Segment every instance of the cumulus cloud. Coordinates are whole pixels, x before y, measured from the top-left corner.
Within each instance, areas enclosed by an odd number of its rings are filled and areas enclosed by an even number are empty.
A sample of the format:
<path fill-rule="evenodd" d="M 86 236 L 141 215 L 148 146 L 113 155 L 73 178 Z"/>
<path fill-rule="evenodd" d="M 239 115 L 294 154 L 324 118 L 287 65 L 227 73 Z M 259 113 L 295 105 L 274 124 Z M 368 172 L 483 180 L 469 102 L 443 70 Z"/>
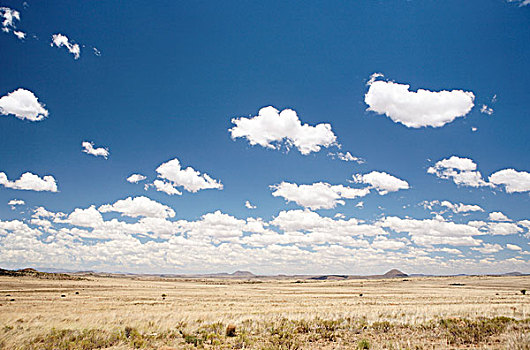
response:
<path fill-rule="evenodd" d="M 299 185 L 295 183 L 283 182 L 269 187 L 273 190 L 272 195 L 275 197 L 281 197 L 285 198 L 287 202 L 294 202 L 301 206 L 315 210 L 320 209 L 328 209 L 335 208 L 338 204 L 342 205 L 346 204 L 343 199 L 351 199 L 365 196 L 371 191 L 367 188 L 358 189 L 339 185 L 331 185 L 328 183 L 320 182 L 307 185 Z"/>
<path fill-rule="evenodd" d="M 21 88 L 20 88 L 0 98 L 0 114 L 7 115 L 13 115 L 19 119 L 33 121 L 39 121 L 48 116 L 48 112 L 44 107 L 44 105 L 39 102 L 37 97 L 31 91 Z"/>
<path fill-rule="evenodd" d="M 316 152 L 320 151 L 322 147 L 329 147 L 337 144 L 336 137 L 331 128 L 331 125 L 323 123 L 312 126 L 308 124 L 302 124 L 296 112 L 290 109 L 286 109 L 281 112 L 272 106 L 260 108 L 258 115 L 250 118 L 233 118 L 232 123 L 236 125 L 228 131 L 231 133 L 232 139 L 241 138 L 246 138 L 251 145 L 259 145 L 263 147 L 274 149 L 279 149 L 283 143 L 289 148 L 293 146 L 297 148 L 301 154 L 306 155 L 312 152 Z"/>
<path fill-rule="evenodd" d="M 500 186 L 500 185 L 504 185 L 507 193 L 522 192 L 526 192 L 530 191 L 530 173 L 523 171 L 518 171 L 514 169 L 504 169 L 499 171 L 492 174 L 489 178 L 490 183 Z"/>
<path fill-rule="evenodd" d="M 429 127 L 440 127 L 455 120 L 458 117 L 463 117 L 469 113 L 474 105 L 474 100 L 475 96 L 472 92 L 460 90 L 442 91 L 431 91 L 423 89 L 418 89 L 417 92 L 410 91 L 410 85 L 396 83 L 377 79 L 383 76 L 379 73 L 372 77 L 368 83 L 369 87 L 368 91 L 365 96 L 365 103 L 370 107 L 366 110 L 386 115 L 395 122 L 412 128 Z"/>
<path fill-rule="evenodd" d="M 245 207 L 249 209 L 256 209 L 256 206 L 251 204 L 248 200 L 245 203 Z"/>
<path fill-rule="evenodd" d="M 365 161 L 362 159 L 354 156 L 349 152 L 344 152 L 346 153 L 341 152 L 337 152 L 333 153 L 334 152 L 329 152 L 327 155 L 333 159 L 338 159 L 347 162 L 355 162 L 359 164 L 363 164 Z"/>
<path fill-rule="evenodd" d="M 492 187 L 491 184 L 483 180 L 481 173 L 477 171 L 477 166 L 470 158 L 463 158 L 455 156 L 449 157 L 451 158 L 439 160 L 434 166 L 428 168 L 427 172 L 443 179 L 451 179 L 458 185 L 475 187 L 486 186 Z"/>
<path fill-rule="evenodd" d="M 57 185 L 54 177 L 50 175 L 47 175 L 41 178 L 37 175 L 33 174 L 29 172 L 24 173 L 20 178 L 14 181 L 10 181 L 7 176 L 4 172 L 0 172 L 0 184 L 7 188 L 15 189 L 20 190 L 43 191 L 57 192 Z"/>
<path fill-rule="evenodd" d="M 85 141 L 81 143 L 83 148 L 82 152 L 86 153 L 90 155 L 98 156 L 102 156 L 103 158 L 107 159 L 109 155 L 109 151 L 108 148 L 103 147 L 99 147 L 95 148 L 93 142 Z"/>
<path fill-rule="evenodd" d="M 402 241 L 389 239 L 387 237 L 383 236 L 377 236 L 373 241 L 371 245 L 373 248 L 387 250 L 396 250 L 404 248 L 406 245 L 406 243 Z"/>
<path fill-rule="evenodd" d="M 108 204 L 100 206 L 98 210 L 103 213 L 112 212 L 118 212 L 125 216 L 134 217 L 170 218 L 175 216 L 175 213 L 173 209 L 169 207 L 144 196 L 140 196 L 138 197 L 129 197 L 125 199 L 116 201 L 114 204 Z"/>
<path fill-rule="evenodd" d="M 500 212 L 490 212 L 489 215 L 488 219 L 492 221 L 511 221 L 504 213 Z"/>
<path fill-rule="evenodd" d="M 103 221 L 103 218 L 99 211 L 93 205 L 86 209 L 77 208 L 71 213 L 68 216 L 65 221 L 66 222 L 76 226 L 87 227 L 96 227 L 102 225 Z"/>
<path fill-rule="evenodd" d="M 126 180 L 131 183 L 138 183 L 145 180 L 146 178 L 146 176 L 139 174 L 131 174 Z"/>
<path fill-rule="evenodd" d="M 51 46 L 61 47 L 64 46 L 70 53 L 74 55 L 74 59 L 76 59 L 77 60 L 80 56 L 80 46 L 71 42 L 67 36 L 59 33 L 60 34 L 56 34 L 52 35 L 52 41 L 50 45 Z"/>
<path fill-rule="evenodd" d="M 174 194 L 181 195 L 181 192 L 176 189 L 176 187 L 182 187 L 187 191 L 194 193 L 206 189 L 217 189 L 222 190 L 224 185 L 218 180 L 212 179 L 208 174 L 204 173 L 202 174 L 198 171 L 190 167 L 183 169 L 178 159 L 176 158 L 161 164 L 156 170 L 158 176 L 163 180 L 157 180 L 153 182 L 153 186 L 159 191 L 169 194 Z"/>
<path fill-rule="evenodd" d="M 379 221 L 379 225 L 401 233 L 408 233 L 411 237 L 412 241 L 418 245 L 423 246 L 442 245 L 444 244 L 458 246 L 479 246 L 481 242 L 472 236 L 485 234 L 477 228 L 471 225 L 454 223 L 454 222 L 437 219 L 426 219 L 422 220 L 414 219 L 405 219 L 390 216 L 386 217 Z"/>
<path fill-rule="evenodd" d="M 377 190 L 379 194 L 384 195 L 390 192 L 394 192 L 398 191 L 402 189 L 409 189 L 409 184 L 405 181 L 389 174 L 384 172 L 372 171 L 371 173 L 365 174 L 355 174 L 352 176 L 355 183 L 360 183 L 367 184 L 371 187 L 368 188 L 373 188 Z"/>

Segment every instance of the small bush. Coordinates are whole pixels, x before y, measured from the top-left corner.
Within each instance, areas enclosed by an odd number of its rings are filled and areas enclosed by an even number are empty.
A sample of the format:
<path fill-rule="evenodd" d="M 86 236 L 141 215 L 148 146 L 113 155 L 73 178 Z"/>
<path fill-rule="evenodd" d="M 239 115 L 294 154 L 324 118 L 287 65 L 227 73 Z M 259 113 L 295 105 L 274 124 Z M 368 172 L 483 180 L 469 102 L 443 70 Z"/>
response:
<path fill-rule="evenodd" d="M 360 350 L 366 349 L 370 349 L 370 344 L 368 340 L 367 339 L 363 339 L 359 341 L 357 345 L 357 349 Z"/>
<path fill-rule="evenodd" d="M 385 333 L 389 331 L 392 327 L 391 323 L 387 321 L 384 321 L 380 322 L 375 322 L 372 324 L 372 328 L 376 331 Z"/>
<path fill-rule="evenodd" d="M 522 295 L 525 295 L 526 294 L 526 290 L 524 289 L 521 290 Z"/>
<path fill-rule="evenodd" d="M 229 324 L 226 329 L 226 336 L 231 337 L 237 336 L 236 335 L 236 326 L 232 324 Z"/>

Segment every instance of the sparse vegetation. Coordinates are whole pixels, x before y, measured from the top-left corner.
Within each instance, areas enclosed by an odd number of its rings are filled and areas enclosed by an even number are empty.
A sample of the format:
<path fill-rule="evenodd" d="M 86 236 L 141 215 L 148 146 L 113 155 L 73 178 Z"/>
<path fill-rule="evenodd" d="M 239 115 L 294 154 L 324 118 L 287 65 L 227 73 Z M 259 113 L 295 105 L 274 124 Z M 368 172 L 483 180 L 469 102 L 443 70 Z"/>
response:
<path fill-rule="evenodd" d="M 20 296 L 15 303 L 5 303 L 0 308 L 0 349 L 52 349 L 65 350 L 109 348 L 118 350 L 133 349 L 251 349 L 263 350 L 356 349 L 480 349 L 484 348 L 528 349 L 530 328 L 530 305 L 521 301 L 521 294 L 512 291 L 526 289 L 528 282 L 522 277 L 511 277 L 502 279 L 463 277 L 454 283 L 464 282 L 456 294 L 448 285 L 450 280 L 442 278 L 410 279 L 405 285 L 400 278 L 393 281 L 366 280 L 362 282 L 363 298 L 359 298 L 359 281 L 312 281 L 296 284 L 296 280 L 278 281 L 261 281 L 258 287 L 245 281 L 187 280 L 164 281 L 103 278 L 93 281 L 18 279 L 0 276 L 0 290 L 5 294 L 14 290 Z M 58 292 L 68 296 L 82 289 L 83 298 L 57 298 Z M 500 298 L 490 291 L 497 290 L 502 296 L 502 303 L 492 303 Z M 163 303 L 162 294 L 173 296 Z M 155 292 L 161 289 L 166 293 Z"/>

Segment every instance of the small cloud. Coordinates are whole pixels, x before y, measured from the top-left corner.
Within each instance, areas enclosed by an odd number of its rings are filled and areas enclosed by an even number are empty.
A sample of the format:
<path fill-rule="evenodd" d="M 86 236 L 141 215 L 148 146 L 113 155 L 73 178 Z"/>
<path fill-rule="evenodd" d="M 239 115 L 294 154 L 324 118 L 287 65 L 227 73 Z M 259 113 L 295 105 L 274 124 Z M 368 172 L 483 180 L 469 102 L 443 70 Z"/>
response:
<path fill-rule="evenodd" d="M 45 176 L 41 178 L 37 175 L 33 174 L 29 172 L 24 173 L 20 178 L 14 181 L 8 180 L 7 176 L 4 172 L 0 172 L 0 184 L 7 188 L 21 190 L 42 191 L 57 192 L 57 185 L 54 177 L 50 175 Z"/>
<path fill-rule="evenodd" d="M 365 174 L 355 174 L 352 176 L 355 183 L 362 183 L 370 185 L 370 188 L 375 188 L 380 195 L 384 195 L 390 192 L 395 192 L 404 189 L 409 189 L 409 185 L 408 182 L 391 175 L 384 172 L 372 171 L 371 173 Z"/>
<path fill-rule="evenodd" d="M 328 156 L 334 159 L 338 158 L 337 159 L 348 162 L 355 162 L 359 164 L 362 164 L 366 162 L 362 159 L 354 156 L 349 152 L 344 153 L 342 152 L 338 152 L 334 153 L 329 151 Z"/>
<path fill-rule="evenodd" d="M 217 189 L 222 190 L 223 186 L 221 182 L 212 178 L 206 173 L 202 174 L 191 167 L 183 169 L 178 159 L 176 158 L 161 164 L 156 170 L 158 177 L 163 180 L 155 180 L 152 185 L 159 191 L 172 195 L 176 194 L 181 195 L 182 193 L 175 188 L 177 187 L 182 187 L 187 191 L 194 193 L 206 189 Z"/>
<path fill-rule="evenodd" d="M 40 121 L 48 116 L 48 111 L 45 109 L 43 104 L 39 103 L 38 98 L 31 91 L 21 88 L 20 88 L 0 98 L 0 114 L 7 115 L 13 115 L 19 119 L 33 121 Z"/>
<path fill-rule="evenodd" d="M 501 212 L 492 212 L 490 213 L 489 214 L 488 219 L 492 221 L 513 221 L 506 216 L 506 215 Z"/>
<path fill-rule="evenodd" d="M 347 218 L 346 217 L 344 214 L 340 213 L 336 213 L 334 216 L 334 218 L 343 219 Z"/>
<path fill-rule="evenodd" d="M 476 127 L 472 127 L 471 130 L 473 132 L 475 132 L 479 129 Z"/>
<path fill-rule="evenodd" d="M 10 208 L 13 210 L 17 209 L 16 208 L 16 206 L 21 205 L 25 205 L 25 202 L 22 200 L 16 199 L 11 199 L 7 204 L 12 207 Z"/>
<path fill-rule="evenodd" d="M 94 148 L 94 143 L 92 142 L 85 141 L 81 143 L 83 148 L 82 152 L 92 155 L 96 156 L 101 156 L 107 159 L 109 155 L 109 151 L 108 148 L 101 147 L 97 148 Z"/>
<path fill-rule="evenodd" d="M 94 55 L 100 57 L 101 55 L 101 51 L 99 50 L 95 47 L 93 47 L 93 51 Z"/>
<path fill-rule="evenodd" d="M 69 41 L 68 37 L 62 34 L 56 34 L 52 35 L 52 41 L 50 45 L 51 46 L 53 47 L 54 45 L 58 47 L 62 47 L 62 46 L 66 47 L 69 52 L 74 55 L 74 59 L 79 59 L 80 55 L 80 46 Z"/>
<path fill-rule="evenodd" d="M 484 104 L 483 104 L 480 110 L 480 112 L 488 115 L 492 115 L 494 111 L 493 110 L 493 109 Z"/>
<path fill-rule="evenodd" d="M 257 116 L 249 118 L 233 118 L 231 121 L 235 126 L 229 130 L 232 139 L 243 138 L 247 139 L 251 145 L 258 145 L 272 149 L 280 149 L 282 144 L 289 148 L 293 146 L 297 148 L 303 156 L 311 153 L 320 151 L 322 147 L 328 147 L 337 145 L 336 136 L 333 132 L 330 124 L 323 123 L 312 126 L 308 124 L 303 124 L 294 110 L 289 109 L 285 109 L 281 112 L 272 106 L 268 106 L 260 109 Z"/>
<path fill-rule="evenodd" d="M 131 183 L 138 183 L 145 180 L 146 178 L 146 176 L 139 174 L 131 174 L 126 180 Z"/>
<path fill-rule="evenodd" d="M 477 171 L 477 164 L 473 162 L 473 160 L 456 156 L 452 156 L 449 158 L 440 160 L 433 166 L 428 168 L 427 173 L 433 174 L 442 179 L 451 179 L 458 185 L 477 187 L 486 186 L 493 187 L 493 185 L 483 180 L 481 173 Z"/>
<path fill-rule="evenodd" d="M 516 251 L 520 251 L 523 249 L 520 246 L 512 244 L 507 244 L 506 247 L 508 249 Z"/>
<path fill-rule="evenodd" d="M 530 192 L 530 173 L 523 171 L 518 171 L 514 169 L 504 169 L 499 171 L 498 171 L 489 176 L 489 181 L 493 184 L 500 186 L 500 185 L 504 185 L 507 193 L 522 192 Z"/>
<path fill-rule="evenodd" d="M 256 206 L 251 204 L 248 200 L 245 203 L 245 207 L 249 209 L 256 209 Z"/>
<path fill-rule="evenodd" d="M 361 201 L 359 202 L 354 206 L 358 208 L 362 208 L 364 207 L 364 203 L 365 202 Z"/>
<path fill-rule="evenodd" d="M 3 32 L 8 33 L 12 31 L 15 36 L 20 39 L 24 39 L 26 35 L 20 31 L 16 31 L 16 26 L 15 22 L 20 20 L 20 13 L 13 9 L 6 7 L 0 7 L 0 14 L 1 28 Z"/>
<path fill-rule="evenodd" d="M 474 94 L 469 91 L 457 90 L 445 91 L 431 91 L 423 89 L 419 89 L 416 91 L 410 91 L 410 85 L 397 83 L 378 79 L 384 76 L 380 73 L 373 74 L 368 82 L 369 89 L 365 96 L 365 103 L 369 106 L 367 110 L 372 111 L 378 114 L 384 114 L 396 123 L 400 123 L 410 128 L 431 127 L 441 127 L 459 117 L 464 117 L 470 112 L 474 105 Z"/>
<path fill-rule="evenodd" d="M 26 33 L 19 31 L 15 31 L 13 32 L 16 37 L 21 40 L 25 39 L 26 35 Z"/>

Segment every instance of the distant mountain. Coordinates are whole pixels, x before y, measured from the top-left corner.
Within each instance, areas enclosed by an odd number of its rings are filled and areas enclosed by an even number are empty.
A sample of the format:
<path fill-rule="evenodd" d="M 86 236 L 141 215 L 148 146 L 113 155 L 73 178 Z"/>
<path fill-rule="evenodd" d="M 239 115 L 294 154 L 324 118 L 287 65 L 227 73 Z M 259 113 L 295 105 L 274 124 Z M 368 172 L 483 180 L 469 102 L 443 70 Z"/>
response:
<path fill-rule="evenodd" d="M 43 279 L 66 280 L 81 280 L 85 278 L 71 276 L 71 275 L 60 273 L 55 273 L 41 272 L 36 270 L 32 268 L 27 268 L 16 270 L 9 270 L 0 268 L 0 276 L 21 277 L 33 277 Z"/>
<path fill-rule="evenodd" d="M 238 270 L 231 274 L 230 275 L 234 277 L 257 277 L 252 272 L 248 271 L 240 271 Z"/>
<path fill-rule="evenodd" d="M 523 276 L 527 275 L 520 272 L 515 271 L 513 272 L 509 272 L 501 274 L 501 276 Z"/>
<path fill-rule="evenodd" d="M 385 278 L 400 278 L 409 277 L 408 275 L 396 269 L 392 269 L 384 274 L 382 277 Z"/>

